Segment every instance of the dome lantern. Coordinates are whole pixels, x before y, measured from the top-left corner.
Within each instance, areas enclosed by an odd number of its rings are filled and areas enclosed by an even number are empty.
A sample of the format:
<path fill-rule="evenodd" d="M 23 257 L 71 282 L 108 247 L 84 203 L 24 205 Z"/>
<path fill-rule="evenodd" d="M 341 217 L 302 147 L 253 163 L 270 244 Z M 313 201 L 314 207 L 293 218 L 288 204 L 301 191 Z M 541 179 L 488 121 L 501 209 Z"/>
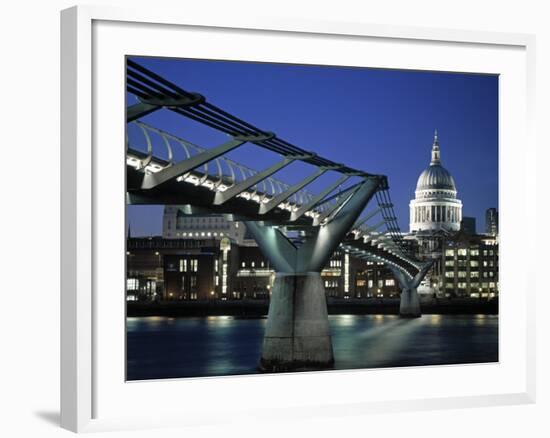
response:
<path fill-rule="evenodd" d="M 430 165 L 439 165 L 440 163 L 440 151 L 437 132 L 436 128 L 434 134 L 434 139 L 432 147 L 432 150 L 431 161 Z"/>

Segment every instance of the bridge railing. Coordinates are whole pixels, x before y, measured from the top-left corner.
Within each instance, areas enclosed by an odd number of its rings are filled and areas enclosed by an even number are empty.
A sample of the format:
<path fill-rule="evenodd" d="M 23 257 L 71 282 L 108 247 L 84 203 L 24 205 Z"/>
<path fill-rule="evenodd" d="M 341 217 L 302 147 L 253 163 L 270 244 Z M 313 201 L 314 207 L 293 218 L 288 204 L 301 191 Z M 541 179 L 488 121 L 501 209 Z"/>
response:
<path fill-rule="evenodd" d="M 127 137 L 127 164 L 136 169 L 148 173 L 155 173 L 167 168 L 178 162 L 178 155 L 183 159 L 187 159 L 206 151 L 207 149 L 182 138 L 150 125 L 139 121 L 135 121 L 128 124 Z M 179 177 L 179 181 L 206 187 L 211 190 L 223 192 L 230 189 L 236 185 L 257 175 L 258 171 L 227 157 L 223 156 L 214 159 L 195 169 Z M 259 203 L 266 202 L 288 190 L 289 185 L 277 178 L 271 176 L 263 179 L 238 196 L 253 200 Z M 341 187 L 335 195 L 324 199 L 315 204 L 312 209 L 315 217 L 323 217 L 333 210 L 341 196 L 345 196 L 355 185 L 349 187 Z M 284 204 L 294 212 L 312 201 L 315 194 L 303 188 L 290 197 Z"/>

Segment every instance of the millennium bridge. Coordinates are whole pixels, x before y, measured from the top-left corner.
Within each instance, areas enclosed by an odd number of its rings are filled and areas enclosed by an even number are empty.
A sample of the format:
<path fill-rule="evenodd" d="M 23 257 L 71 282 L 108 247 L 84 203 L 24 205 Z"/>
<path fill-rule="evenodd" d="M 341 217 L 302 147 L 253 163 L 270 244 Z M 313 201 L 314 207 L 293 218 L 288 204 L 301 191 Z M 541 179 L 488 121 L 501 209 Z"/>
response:
<path fill-rule="evenodd" d="M 230 221 L 242 221 L 252 234 L 264 255 L 270 262 L 276 273 L 271 296 L 260 364 L 261 370 L 270 371 L 331 368 L 334 362 L 328 319 L 325 291 L 320 273 L 338 247 L 357 258 L 384 264 L 392 271 L 401 288 L 399 313 L 403 317 L 419 317 L 421 312 L 417 288 L 433 264 L 434 260 L 422 261 L 416 259 L 410 246 L 402 237 L 391 201 L 387 177 L 337 163 L 294 145 L 272 132 L 263 130 L 216 106 L 199 93 L 188 91 L 133 61 L 127 60 L 127 89 L 139 102 L 127 107 L 127 129 L 141 134 L 145 151 L 135 147 L 127 140 L 126 166 L 127 170 L 127 203 L 137 205 L 160 204 L 177 206 L 186 215 L 220 214 Z M 197 122 L 205 127 L 227 135 L 227 141 L 215 147 L 205 148 L 141 121 L 142 117 L 157 111 L 168 111 Z M 245 144 L 268 151 L 279 157 L 275 163 L 263 170 L 254 170 L 226 156 Z M 276 178 L 274 174 L 297 162 L 305 163 L 314 170 L 297 183 L 289 184 Z M 314 191 L 310 188 L 324 175 L 332 174 L 334 179 Z"/>

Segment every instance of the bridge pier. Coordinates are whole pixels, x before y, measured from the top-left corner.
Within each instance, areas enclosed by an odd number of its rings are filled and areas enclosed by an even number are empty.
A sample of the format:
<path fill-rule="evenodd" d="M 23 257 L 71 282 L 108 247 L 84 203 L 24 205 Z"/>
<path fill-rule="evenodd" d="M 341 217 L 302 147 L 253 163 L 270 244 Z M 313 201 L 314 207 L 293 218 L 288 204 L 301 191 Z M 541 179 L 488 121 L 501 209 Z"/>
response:
<path fill-rule="evenodd" d="M 407 318 L 413 318 L 420 317 L 421 315 L 420 301 L 419 298 L 417 288 L 412 288 L 406 287 L 402 289 L 400 300 L 400 309 L 399 311 L 400 317 Z"/>
<path fill-rule="evenodd" d="M 271 372 L 312 369 L 324 369 L 333 367 L 334 360 L 329 327 L 325 292 L 319 271 L 298 274 L 284 273 L 276 274 L 272 292 L 260 364 L 260 370 Z"/>
<path fill-rule="evenodd" d="M 379 187 L 380 177 L 367 177 L 350 195 L 339 201 L 339 207 L 331 217 L 317 227 L 312 227 L 302 244 L 298 246 L 291 242 L 279 228 L 259 222 L 247 221 L 246 225 L 258 244 L 264 255 L 270 262 L 277 273 L 271 295 L 268 316 L 259 368 L 267 372 L 306 370 L 332 368 L 334 359 L 329 326 L 325 291 L 320 273 L 341 241 L 353 226 L 361 212 Z"/>
<path fill-rule="evenodd" d="M 421 317 L 421 312 L 420 301 L 417 289 L 419 285 L 426 275 L 436 260 L 431 260 L 422 267 L 414 277 L 410 277 L 410 274 L 406 274 L 402 271 L 395 267 L 390 265 L 389 267 L 400 285 L 402 289 L 400 299 L 400 304 L 399 315 L 403 318 L 414 318 Z"/>

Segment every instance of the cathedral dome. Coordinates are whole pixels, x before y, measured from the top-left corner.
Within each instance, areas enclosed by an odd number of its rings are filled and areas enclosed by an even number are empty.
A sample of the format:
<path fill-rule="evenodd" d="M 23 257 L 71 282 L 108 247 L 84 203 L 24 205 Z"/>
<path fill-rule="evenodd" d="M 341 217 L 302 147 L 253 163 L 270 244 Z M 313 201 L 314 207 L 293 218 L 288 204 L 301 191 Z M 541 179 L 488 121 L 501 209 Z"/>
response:
<path fill-rule="evenodd" d="M 432 158 L 429 167 L 422 172 L 417 181 L 416 191 L 433 190 L 450 190 L 456 192 L 456 186 L 453 178 L 449 172 L 441 165 L 439 144 L 436 131 L 432 148 Z"/>
<path fill-rule="evenodd" d="M 449 190 L 456 191 L 456 186 L 453 178 L 445 168 L 439 164 L 431 165 L 423 171 L 419 177 L 416 188 L 417 191 L 424 190 Z"/>

